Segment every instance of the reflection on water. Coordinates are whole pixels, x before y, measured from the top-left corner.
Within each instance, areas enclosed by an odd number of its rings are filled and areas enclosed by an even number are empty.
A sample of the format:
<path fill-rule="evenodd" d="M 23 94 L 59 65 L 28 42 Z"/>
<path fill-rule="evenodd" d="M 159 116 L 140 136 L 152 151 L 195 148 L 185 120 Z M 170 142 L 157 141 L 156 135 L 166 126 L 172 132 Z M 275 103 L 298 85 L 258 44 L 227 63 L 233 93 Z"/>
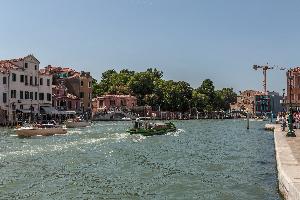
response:
<path fill-rule="evenodd" d="M 21 139 L 17 137 L 12 130 L 0 129 L 0 199 L 120 199 L 279 199 L 277 191 L 277 183 L 273 136 L 269 133 L 262 130 L 263 122 L 253 122 L 250 130 L 245 130 L 245 121 L 233 120 L 222 121 L 200 120 L 198 121 L 174 121 L 179 131 L 161 136 L 146 137 L 139 135 L 130 135 L 125 132 L 132 124 L 128 122 L 98 122 L 85 129 L 69 129 L 67 135 L 63 135 L 47 137 L 37 137 Z"/>

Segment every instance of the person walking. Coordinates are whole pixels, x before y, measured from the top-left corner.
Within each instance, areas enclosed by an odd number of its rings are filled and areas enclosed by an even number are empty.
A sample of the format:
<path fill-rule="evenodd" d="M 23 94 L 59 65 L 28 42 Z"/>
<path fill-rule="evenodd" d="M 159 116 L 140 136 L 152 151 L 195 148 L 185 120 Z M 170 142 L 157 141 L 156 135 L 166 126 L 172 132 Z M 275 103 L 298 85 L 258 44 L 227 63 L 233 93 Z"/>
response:
<path fill-rule="evenodd" d="M 287 127 L 286 119 L 287 118 L 283 117 L 282 122 L 282 131 L 285 131 L 286 125 Z"/>

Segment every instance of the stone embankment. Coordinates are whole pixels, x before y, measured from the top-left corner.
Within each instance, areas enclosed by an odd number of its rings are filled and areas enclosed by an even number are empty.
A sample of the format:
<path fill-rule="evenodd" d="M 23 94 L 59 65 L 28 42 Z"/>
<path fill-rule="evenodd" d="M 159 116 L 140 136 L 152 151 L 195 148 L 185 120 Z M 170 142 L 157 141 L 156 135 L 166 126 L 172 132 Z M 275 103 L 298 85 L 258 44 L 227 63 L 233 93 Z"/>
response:
<path fill-rule="evenodd" d="M 286 137 L 286 131 L 281 131 L 280 125 L 275 125 L 274 134 L 274 138 L 276 155 L 278 175 L 279 185 L 279 190 L 285 199 L 290 200 L 300 200 L 300 130 L 296 130 L 296 137 Z"/>

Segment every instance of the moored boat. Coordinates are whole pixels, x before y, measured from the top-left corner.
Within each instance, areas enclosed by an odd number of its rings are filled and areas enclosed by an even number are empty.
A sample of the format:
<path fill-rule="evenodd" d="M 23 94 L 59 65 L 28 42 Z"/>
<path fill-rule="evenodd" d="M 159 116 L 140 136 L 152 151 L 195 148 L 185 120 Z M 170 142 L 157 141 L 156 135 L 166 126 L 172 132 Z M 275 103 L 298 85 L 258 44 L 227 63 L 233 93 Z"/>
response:
<path fill-rule="evenodd" d="M 67 128 L 53 125 L 54 124 L 41 124 L 43 125 L 38 125 L 34 126 L 32 125 L 20 127 L 14 130 L 19 137 L 23 137 L 42 136 L 50 136 L 58 134 L 66 134 L 67 132 Z"/>
<path fill-rule="evenodd" d="M 177 130 L 175 126 L 172 122 L 160 123 L 154 123 L 144 122 L 137 120 L 135 122 L 134 128 L 131 129 L 126 132 L 129 132 L 131 134 L 140 134 L 144 136 L 161 135 L 165 134 L 169 132 L 173 132 Z"/>
<path fill-rule="evenodd" d="M 90 126 L 92 124 L 88 121 L 78 120 L 68 120 L 65 122 L 66 128 L 77 128 Z"/>

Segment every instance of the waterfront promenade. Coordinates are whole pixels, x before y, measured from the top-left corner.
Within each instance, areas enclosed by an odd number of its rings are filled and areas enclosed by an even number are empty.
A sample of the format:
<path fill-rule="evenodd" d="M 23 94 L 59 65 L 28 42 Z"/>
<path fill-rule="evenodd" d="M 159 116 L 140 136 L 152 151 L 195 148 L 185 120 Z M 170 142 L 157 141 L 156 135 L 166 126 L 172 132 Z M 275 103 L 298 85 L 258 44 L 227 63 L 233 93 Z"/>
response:
<path fill-rule="evenodd" d="M 277 165 L 278 173 L 278 181 L 279 189 L 284 198 L 288 200 L 300 200 L 300 130 L 296 130 L 296 137 L 286 137 L 286 132 L 281 131 L 280 125 L 275 125 L 276 127 L 274 131 L 274 138 L 276 154 Z"/>

